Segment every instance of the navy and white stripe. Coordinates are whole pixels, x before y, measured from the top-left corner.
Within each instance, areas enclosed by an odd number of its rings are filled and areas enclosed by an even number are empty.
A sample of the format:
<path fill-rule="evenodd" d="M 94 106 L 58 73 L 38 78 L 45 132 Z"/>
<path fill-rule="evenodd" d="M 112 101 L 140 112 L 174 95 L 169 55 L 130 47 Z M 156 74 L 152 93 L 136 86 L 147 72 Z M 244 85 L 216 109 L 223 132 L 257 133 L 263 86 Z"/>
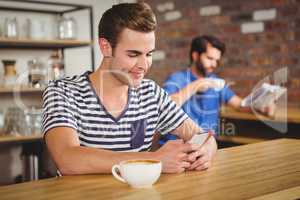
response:
<path fill-rule="evenodd" d="M 64 78 L 60 80 L 52 81 L 48 86 L 43 95 L 43 133 L 46 134 L 50 129 L 61 126 L 73 128 L 77 133 L 80 141 L 80 145 L 117 151 L 145 151 L 151 148 L 153 133 L 158 132 L 161 134 L 165 134 L 177 128 L 188 116 L 169 98 L 166 92 L 151 80 L 144 79 L 139 87 L 134 89 L 130 88 L 128 94 L 128 102 L 126 107 L 118 119 L 116 119 L 107 112 L 94 90 L 88 77 L 90 71 L 82 75 Z"/>

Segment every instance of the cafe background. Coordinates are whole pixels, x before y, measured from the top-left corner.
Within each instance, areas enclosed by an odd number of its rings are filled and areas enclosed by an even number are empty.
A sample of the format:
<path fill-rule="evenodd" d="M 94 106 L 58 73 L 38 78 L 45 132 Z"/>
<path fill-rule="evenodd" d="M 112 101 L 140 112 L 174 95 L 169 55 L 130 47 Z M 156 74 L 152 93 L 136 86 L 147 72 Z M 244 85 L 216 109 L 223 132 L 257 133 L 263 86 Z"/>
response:
<path fill-rule="evenodd" d="M 288 79 L 282 81 L 288 89 L 288 106 L 294 110 L 300 109 L 300 20 L 300 0 L 255 0 L 251 1 L 235 0 L 190 0 L 186 1 L 180 0 L 150 0 L 145 2 L 150 4 L 156 14 L 158 22 L 156 52 L 153 57 L 154 61 L 148 77 L 154 80 L 161 85 L 168 75 L 178 70 L 185 69 L 189 63 L 189 45 L 193 37 L 202 34 L 212 34 L 223 40 L 226 44 L 227 49 L 218 71 L 218 75 L 233 83 L 232 88 L 238 95 L 246 96 L 259 81 L 268 76 L 272 79 L 277 70 L 288 67 Z M 14 94 L 9 88 L 17 86 L 17 80 L 27 87 L 20 95 L 21 102 L 24 104 L 21 110 L 38 111 L 41 106 L 41 96 L 44 83 L 34 84 L 30 82 L 28 74 L 33 63 L 42 63 L 38 68 L 49 73 L 53 71 L 53 61 L 63 63 L 63 73 L 67 76 L 79 74 L 87 70 L 92 70 L 92 64 L 97 67 L 102 57 L 97 45 L 97 24 L 103 12 L 116 3 L 133 1 L 111 0 L 87 0 L 83 2 L 79 0 L 64 1 L 54 0 L 49 2 L 82 4 L 92 6 L 94 17 L 92 23 L 89 22 L 89 13 L 85 10 L 67 14 L 68 19 L 72 18 L 77 28 L 75 40 L 91 41 L 94 54 L 93 58 L 90 46 L 63 49 L 63 58 L 53 59 L 54 55 L 60 55 L 62 51 L 57 51 L 53 49 L 13 48 L 0 46 L 0 60 L 15 60 L 15 82 L 7 85 L 3 63 L 0 63 L 0 124 L 2 129 L 6 128 L 5 119 L 10 110 L 13 116 L 18 115 L 17 121 L 24 124 L 23 131 L 11 131 L 16 135 L 31 135 L 30 130 L 39 133 L 38 120 L 28 122 L 24 121 L 28 113 L 13 109 L 17 107 Z M 41 139 L 24 143 L 16 141 L 0 142 L 0 185 L 12 183 L 50 176 L 49 169 L 53 166 L 47 160 L 45 149 L 40 147 Z M 27 12 L 16 12 L 0 10 L 1 39 L 7 39 L 4 28 L 7 19 L 16 20 L 19 27 L 17 39 L 28 38 L 27 18 L 34 22 L 45 24 L 44 35 L 32 35 L 38 39 L 47 40 L 58 39 L 57 27 L 60 19 L 53 15 Z M 237 125 L 236 135 L 242 134 L 250 131 L 259 129 L 265 134 L 265 140 L 279 137 L 300 137 L 295 133 L 298 123 L 289 123 L 287 133 L 280 133 L 261 123 L 236 119 L 231 121 Z M 33 177 L 26 177 L 31 173 L 31 166 L 38 167 L 38 175 Z M 37 158 L 30 156 L 32 149 L 40 151 Z M 35 123 L 38 124 L 34 129 L 26 129 L 24 128 Z M 38 9 L 46 9 L 48 5 L 38 5 Z M 5 6 L 7 2 L 0 1 L 0 7 Z M 94 38 L 90 39 L 92 29 Z M 10 5 L 14 5 L 14 1 L 9 1 Z M 7 136 L 2 130 L 2 137 Z"/>

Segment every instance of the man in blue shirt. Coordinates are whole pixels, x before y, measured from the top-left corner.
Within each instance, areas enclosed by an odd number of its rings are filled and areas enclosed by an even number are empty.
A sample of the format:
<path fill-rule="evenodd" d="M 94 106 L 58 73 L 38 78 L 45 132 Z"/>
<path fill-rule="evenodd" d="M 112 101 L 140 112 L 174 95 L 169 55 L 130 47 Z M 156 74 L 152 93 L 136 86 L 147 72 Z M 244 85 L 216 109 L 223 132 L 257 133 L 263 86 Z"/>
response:
<path fill-rule="evenodd" d="M 214 80 L 218 79 L 218 77 L 214 72 L 218 65 L 222 56 L 225 52 L 225 44 L 215 37 L 207 35 L 203 35 L 195 38 L 192 41 L 190 53 L 190 66 L 188 69 L 174 73 L 167 79 L 164 85 L 164 88 L 175 102 L 180 106 L 182 106 L 183 109 L 188 115 L 192 119 L 205 130 L 213 132 L 215 135 L 219 134 L 219 110 L 222 104 L 226 104 L 236 109 L 240 109 L 242 99 L 239 97 L 226 85 L 222 88 L 218 89 Z M 176 139 L 176 136 L 168 134 L 161 138 L 159 142 L 162 146 L 166 141 Z M 271 110 L 261 110 L 261 112 L 271 115 Z"/>

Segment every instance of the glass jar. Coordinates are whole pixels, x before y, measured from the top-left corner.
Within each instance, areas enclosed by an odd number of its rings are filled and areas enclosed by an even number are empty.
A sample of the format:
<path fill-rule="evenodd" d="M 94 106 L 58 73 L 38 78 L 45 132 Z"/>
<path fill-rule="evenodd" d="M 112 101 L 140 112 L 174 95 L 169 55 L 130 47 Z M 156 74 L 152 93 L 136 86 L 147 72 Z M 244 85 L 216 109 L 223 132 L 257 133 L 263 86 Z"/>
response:
<path fill-rule="evenodd" d="M 27 19 L 27 34 L 28 38 L 35 39 L 40 39 L 38 40 L 45 39 L 47 34 L 46 31 L 46 27 L 47 25 L 43 20 L 39 19 Z"/>
<path fill-rule="evenodd" d="M 5 134 L 12 135 L 26 135 L 29 133 L 25 115 L 24 111 L 22 109 L 15 107 L 10 107 L 12 108 L 8 108 L 5 114 L 4 125 L 3 131 Z"/>
<path fill-rule="evenodd" d="M 15 65 L 16 61 L 14 60 L 2 60 L 2 61 L 4 68 L 4 85 L 9 86 L 15 85 L 17 77 L 16 69 Z"/>
<path fill-rule="evenodd" d="M 61 17 L 58 23 L 58 38 L 61 39 L 76 39 L 77 35 L 77 23 L 73 17 L 65 18 L 67 17 Z"/>
<path fill-rule="evenodd" d="M 33 59 L 28 61 L 28 70 L 29 72 L 28 77 L 28 81 L 30 86 L 36 88 L 40 88 L 46 86 L 47 82 L 46 84 L 47 71 L 43 63 L 37 59 Z"/>
<path fill-rule="evenodd" d="M 16 18 L 5 18 L 4 27 L 4 36 L 8 38 L 18 38 L 19 34 L 19 28 L 18 23 Z"/>
<path fill-rule="evenodd" d="M 0 109 L 0 136 L 4 133 L 3 128 L 4 130 L 4 118 L 5 114 L 4 110 Z"/>
<path fill-rule="evenodd" d="M 32 107 L 29 109 L 25 110 L 25 117 L 29 134 L 41 134 L 42 117 L 41 115 L 40 108 Z"/>
<path fill-rule="evenodd" d="M 53 52 L 48 60 L 48 64 L 50 69 L 50 80 L 55 80 L 63 78 L 65 76 L 64 65 L 63 59 L 62 57 L 62 53 L 60 51 L 57 51 Z"/>

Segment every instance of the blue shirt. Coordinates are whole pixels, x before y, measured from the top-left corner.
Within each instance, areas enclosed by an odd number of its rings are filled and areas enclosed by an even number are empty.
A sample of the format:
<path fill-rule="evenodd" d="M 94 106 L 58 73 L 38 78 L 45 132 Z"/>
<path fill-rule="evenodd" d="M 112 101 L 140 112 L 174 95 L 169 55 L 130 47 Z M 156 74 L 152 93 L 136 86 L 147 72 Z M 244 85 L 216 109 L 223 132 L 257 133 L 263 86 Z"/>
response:
<path fill-rule="evenodd" d="M 211 130 L 218 134 L 219 134 L 219 110 L 222 104 L 223 103 L 227 103 L 235 94 L 226 84 L 225 87 L 219 91 L 211 88 L 203 92 L 199 92 L 194 95 L 183 104 L 182 107 L 189 117 L 206 131 Z M 169 95 L 177 92 L 185 87 L 189 84 L 198 78 L 192 74 L 191 70 L 187 69 L 187 70 L 180 71 L 173 74 L 167 79 L 164 85 L 164 89 Z M 176 136 L 171 134 L 167 134 L 160 140 L 160 144 L 164 144 L 168 140 L 172 139 L 176 139 Z M 214 78 L 218 78 L 216 74 L 211 73 L 206 77 Z"/>

